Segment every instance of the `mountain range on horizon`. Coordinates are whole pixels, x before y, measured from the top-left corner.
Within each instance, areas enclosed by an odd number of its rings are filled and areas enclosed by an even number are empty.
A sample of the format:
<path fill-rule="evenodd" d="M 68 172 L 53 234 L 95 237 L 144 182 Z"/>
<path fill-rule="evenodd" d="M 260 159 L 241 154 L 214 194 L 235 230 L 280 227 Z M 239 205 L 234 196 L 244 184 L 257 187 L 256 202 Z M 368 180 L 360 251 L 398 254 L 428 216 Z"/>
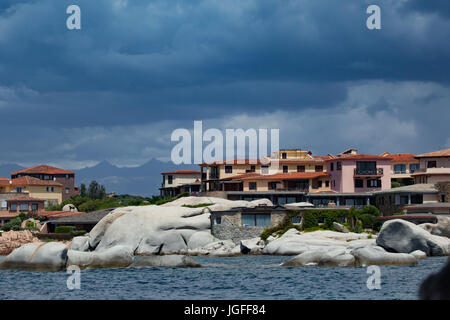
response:
<path fill-rule="evenodd" d="M 91 181 L 95 180 L 105 186 L 107 192 L 114 192 L 117 194 L 126 194 L 144 196 L 150 197 L 154 195 L 159 195 L 159 188 L 162 182 L 161 172 L 174 170 L 187 169 L 199 170 L 198 165 L 175 165 L 170 162 L 166 162 L 155 159 L 151 159 L 140 166 L 134 167 L 119 167 L 110 163 L 106 159 L 93 166 L 74 170 L 69 168 L 63 168 L 75 171 L 75 184 L 78 186 L 83 183 L 88 186 Z M 14 163 L 0 164 L 0 177 L 10 178 L 11 173 L 24 168 L 24 167 Z"/>

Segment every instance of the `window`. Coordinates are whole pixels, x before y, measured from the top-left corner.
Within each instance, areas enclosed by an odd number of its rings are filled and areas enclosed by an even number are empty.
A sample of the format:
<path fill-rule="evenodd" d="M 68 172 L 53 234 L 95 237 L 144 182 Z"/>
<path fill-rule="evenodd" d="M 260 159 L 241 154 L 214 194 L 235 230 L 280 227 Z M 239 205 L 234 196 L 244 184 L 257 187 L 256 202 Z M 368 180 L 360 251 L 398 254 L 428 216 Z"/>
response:
<path fill-rule="evenodd" d="M 168 184 L 170 184 L 168 185 L 173 184 L 173 176 L 172 175 L 168 175 Z"/>
<path fill-rule="evenodd" d="M 69 179 L 70 177 L 70 175 L 68 174 L 66 174 L 66 179 Z"/>
<path fill-rule="evenodd" d="M 268 174 L 269 172 L 269 166 L 261 166 L 261 174 Z"/>
<path fill-rule="evenodd" d="M 303 165 L 299 166 L 297 166 L 297 172 L 305 172 L 305 166 Z"/>
<path fill-rule="evenodd" d="M 46 190 L 48 192 L 54 192 L 54 187 L 48 187 L 47 185 Z"/>
<path fill-rule="evenodd" d="M 230 174 L 231 174 L 233 170 L 232 171 L 232 166 L 230 165 L 226 165 L 225 168 L 225 173 Z"/>
<path fill-rule="evenodd" d="M 282 159 L 287 159 L 287 153 L 282 153 Z"/>
<path fill-rule="evenodd" d="M 427 168 L 436 168 L 437 166 L 437 165 L 436 161 L 427 161 Z"/>
<path fill-rule="evenodd" d="M 292 223 L 295 224 L 301 224 L 302 220 L 302 216 L 295 216 L 291 218 Z"/>
<path fill-rule="evenodd" d="M 70 190 L 69 188 L 65 188 L 65 193 L 68 194 L 69 194 Z"/>
<path fill-rule="evenodd" d="M 354 180 L 355 186 L 355 188 L 363 188 L 363 180 L 361 179 L 356 179 Z"/>
<path fill-rule="evenodd" d="M 342 170 L 342 163 L 341 162 L 337 162 L 336 169 L 337 170 Z"/>
<path fill-rule="evenodd" d="M 28 211 L 29 207 L 29 205 L 25 203 L 26 204 L 20 204 L 20 210 L 23 211 Z"/>
<path fill-rule="evenodd" d="M 10 210 L 13 211 L 17 211 L 17 204 L 10 204 Z"/>
<path fill-rule="evenodd" d="M 15 190 L 16 193 L 22 193 L 24 188 L 22 187 L 16 187 Z"/>
<path fill-rule="evenodd" d="M 323 166 L 315 166 L 315 172 L 323 172 Z"/>
<path fill-rule="evenodd" d="M 270 226 L 270 214 L 242 214 L 242 225 L 245 226 L 249 227 L 258 226 L 265 227 Z"/>
<path fill-rule="evenodd" d="M 395 174 L 399 174 L 406 173 L 406 164 L 395 164 L 394 167 L 394 172 Z"/>
<path fill-rule="evenodd" d="M 380 188 L 381 186 L 381 180 L 379 179 L 368 179 L 367 182 L 367 187 L 374 188 Z"/>
<path fill-rule="evenodd" d="M 334 164 L 332 161 L 330 164 L 330 171 L 334 171 Z"/>
<path fill-rule="evenodd" d="M 330 181 L 328 180 L 326 181 L 325 182 L 325 186 L 328 188 L 330 185 Z"/>
<path fill-rule="evenodd" d="M 217 225 L 218 224 L 221 224 L 221 217 L 216 217 L 215 221 Z"/>
<path fill-rule="evenodd" d="M 268 189 L 271 190 L 276 190 L 277 188 L 277 182 L 269 182 L 268 185 Z"/>
<path fill-rule="evenodd" d="M 253 164 L 250 168 L 250 172 L 255 172 L 256 170 L 256 168 Z"/>
<path fill-rule="evenodd" d="M 38 209 L 38 204 L 32 204 L 31 207 L 32 207 L 32 211 L 37 211 Z"/>
<path fill-rule="evenodd" d="M 288 166 L 287 165 L 283 165 L 283 173 L 288 173 Z"/>
<path fill-rule="evenodd" d="M 257 190 L 257 183 L 255 182 L 249 182 L 249 190 Z"/>
<path fill-rule="evenodd" d="M 324 224 L 325 222 L 325 218 L 323 216 L 319 216 L 317 220 L 318 220 L 318 224 Z"/>
<path fill-rule="evenodd" d="M 420 164 L 416 163 L 417 164 L 410 164 L 410 173 L 413 173 L 420 168 Z"/>
<path fill-rule="evenodd" d="M 377 174 L 376 161 L 357 161 L 356 163 L 357 169 L 356 167 L 357 174 L 363 174 L 361 175 L 372 174 Z"/>
<path fill-rule="evenodd" d="M 323 181 L 321 180 L 319 180 L 318 183 L 318 188 L 322 188 Z"/>

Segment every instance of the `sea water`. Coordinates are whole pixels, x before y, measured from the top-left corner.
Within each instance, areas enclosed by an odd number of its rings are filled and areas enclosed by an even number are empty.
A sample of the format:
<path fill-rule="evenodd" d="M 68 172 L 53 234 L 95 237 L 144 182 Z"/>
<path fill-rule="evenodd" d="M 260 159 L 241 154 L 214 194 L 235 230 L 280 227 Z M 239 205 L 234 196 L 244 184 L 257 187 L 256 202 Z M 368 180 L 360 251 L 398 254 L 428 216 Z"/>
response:
<path fill-rule="evenodd" d="M 193 257 L 196 261 L 202 264 L 204 268 L 164 268 L 160 267 L 104 269 L 82 270 L 80 275 L 81 285 L 80 289 L 68 290 L 67 280 L 70 276 L 66 271 L 56 272 L 35 272 L 11 270 L 0 270 L 0 299 L 182 299 L 329 299 L 417 299 L 417 294 L 420 284 L 429 274 L 439 271 L 447 261 L 447 257 L 430 257 L 421 261 L 415 266 L 381 266 L 381 287 L 377 290 L 368 290 L 367 280 L 370 275 L 365 267 L 283 267 L 279 265 L 291 257 L 262 255 L 260 256 L 247 256 L 214 258 L 210 257 Z"/>

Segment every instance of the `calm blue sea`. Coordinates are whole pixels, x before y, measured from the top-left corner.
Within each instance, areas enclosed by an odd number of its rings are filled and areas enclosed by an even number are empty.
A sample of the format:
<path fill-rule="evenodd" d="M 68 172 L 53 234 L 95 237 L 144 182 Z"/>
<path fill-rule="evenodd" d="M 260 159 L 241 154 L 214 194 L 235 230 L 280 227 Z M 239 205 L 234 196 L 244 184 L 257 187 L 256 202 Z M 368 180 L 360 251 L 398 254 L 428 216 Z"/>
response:
<path fill-rule="evenodd" d="M 368 276 L 366 268 L 343 267 L 339 268 L 319 267 L 280 267 L 279 264 L 289 259 L 289 257 L 272 256 L 244 256 L 240 257 L 216 258 L 194 257 L 194 259 L 205 266 L 204 268 L 179 268 L 101 269 L 81 271 L 81 290 L 68 290 L 66 282 L 69 275 L 65 272 L 30 272 L 10 270 L 0 270 L 0 299 L 284 299 L 417 299 L 417 291 L 422 280 L 431 273 L 439 270 L 446 263 L 447 257 L 434 257 L 420 261 L 418 266 L 404 267 L 381 267 L 381 290 L 368 290 L 366 284 Z"/>

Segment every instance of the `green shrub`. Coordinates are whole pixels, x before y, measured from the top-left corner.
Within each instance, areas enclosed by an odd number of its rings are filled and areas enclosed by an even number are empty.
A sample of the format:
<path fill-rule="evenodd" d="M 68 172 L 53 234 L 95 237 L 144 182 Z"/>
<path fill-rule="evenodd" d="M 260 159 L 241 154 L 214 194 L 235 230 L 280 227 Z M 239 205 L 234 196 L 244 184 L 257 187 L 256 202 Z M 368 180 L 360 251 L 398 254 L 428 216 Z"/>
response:
<path fill-rule="evenodd" d="M 289 215 L 284 218 L 282 222 L 278 225 L 270 228 L 267 228 L 261 233 L 260 238 L 265 241 L 270 236 L 275 233 L 276 235 L 280 236 L 290 229 L 294 228 L 300 231 L 301 230 L 299 226 L 293 224 L 291 218 L 298 215 L 298 212 L 294 211 L 292 211 Z"/>
<path fill-rule="evenodd" d="M 402 185 L 398 182 L 393 181 L 392 183 L 391 181 L 391 188 L 397 188 L 401 186 Z"/>
<path fill-rule="evenodd" d="M 375 223 L 374 216 L 370 214 L 363 214 L 359 216 L 359 218 L 362 223 L 362 228 L 367 229 L 373 229 L 374 221 Z"/>
<path fill-rule="evenodd" d="M 355 210 L 355 212 L 356 216 L 360 216 L 365 214 L 369 214 L 373 216 L 379 216 L 381 215 L 379 209 L 374 206 L 370 205 L 365 207 L 364 208 L 359 210 Z"/>
<path fill-rule="evenodd" d="M 214 205 L 214 203 L 201 203 L 203 204 L 191 205 L 181 205 L 184 207 L 193 208 L 197 208 L 209 206 Z"/>
<path fill-rule="evenodd" d="M 317 226 L 316 227 L 312 227 L 304 229 L 302 230 L 305 232 L 312 232 L 316 231 L 325 230 L 327 230 L 321 227 Z"/>
<path fill-rule="evenodd" d="M 2 226 L 1 229 L 4 231 L 17 231 L 21 230 L 21 225 L 22 221 L 20 217 L 15 217 L 10 221 Z"/>
<path fill-rule="evenodd" d="M 55 227 L 55 233 L 69 234 L 73 234 L 75 230 L 75 227 L 73 226 L 59 226 Z"/>
<path fill-rule="evenodd" d="M 314 212 L 306 212 L 303 214 L 303 218 L 302 229 L 308 229 L 312 228 L 317 227 L 319 226 L 318 221 L 318 214 L 317 214 Z"/>

